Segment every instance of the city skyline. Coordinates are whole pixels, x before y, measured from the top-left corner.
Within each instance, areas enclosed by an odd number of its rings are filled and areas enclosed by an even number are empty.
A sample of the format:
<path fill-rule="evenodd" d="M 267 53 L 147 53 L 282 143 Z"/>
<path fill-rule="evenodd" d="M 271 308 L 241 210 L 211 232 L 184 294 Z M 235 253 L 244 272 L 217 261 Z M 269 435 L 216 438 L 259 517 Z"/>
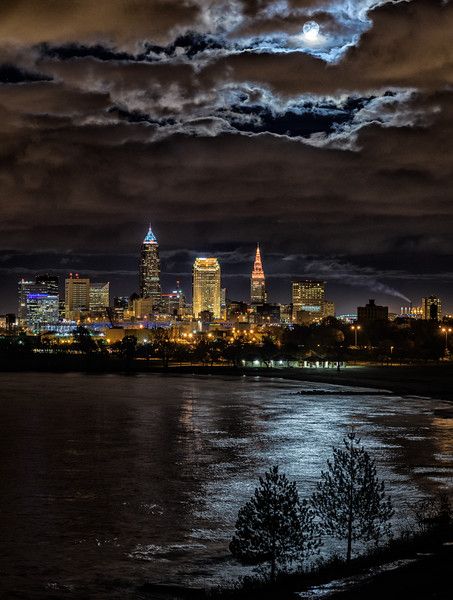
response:
<path fill-rule="evenodd" d="M 151 287 L 161 290 L 161 293 L 169 292 L 175 288 L 175 283 L 183 281 L 184 292 L 187 297 L 191 297 L 193 261 L 197 258 L 209 256 L 210 252 L 196 252 L 188 253 L 188 261 L 190 261 L 189 271 L 172 273 L 161 268 L 160 254 L 167 255 L 161 248 L 150 224 L 141 246 L 135 256 L 135 263 L 139 260 L 138 270 L 122 274 L 123 281 L 114 283 L 111 296 L 129 296 L 135 293 L 147 297 L 143 292 L 144 269 L 144 255 L 148 256 L 150 249 L 153 254 L 151 268 L 157 272 L 151 276 L 152 282 Z M 401 308 L 412 303 L 415 307 L 421 302 L 423 297 L 438 293 L 427 287 L 422 296 L 412 299 L 367 275 L 364 282 L 360 284 L 360 274 L 355 275 L 356 281 L 345 284 L 350 293 L 350 299 L 348 304 L 339 303 L 335 295 L 336 282 L 344 276 L 340 263 L 338 273 L 324 272 L 324 279 L 329 286 L 329 295 L 334 299 L 338 314 L 354 314 L 359 304 L 363 304 L 371 297 L 389 306 L 391 312 L 399 313 Z M 222 266 L 224 262 L 234 269 L 232 273 L 222 267 L 222 287 L 226 287 L 229 298 L 242 301 L 250 301 L 251 285 L 254 269 L 263 270 L 260 243 L 255 244 L 255 252 L 249 254 L 249 263 L 252 267 L 251 273 L 235 273 L 234 268 L 241 264 L 241 261 L 230 262 L 227 255 L 221 252 L 216 254 Z M 268 302 L 286 304 L 291 302 L 291 286 L 295 280 L 314 280 L 321 279 L 310 272 L 292 273 L 270 273 L 266 270 L 264 291 Z M 29 270 L 28 276 L 32 278 L 44 274 L 59 275 L 62 279 L 73 274 L 64 269 L 50 269 L 46 273 Z M 278 258 L 266 255 L 266 262 L 276 258 L 274 264 L 284 267 L 286 263 L 294 261 L 296 257 L 277 256 Z M 98 281 L 109 272 L 87 270 L 79 274 Z M 0 313 L 17 312 L 17 280 L 16 282 L 15 296 L 11 304 L 12 310 L 0 310 Z M 444 312 L 448 312 L 449 298 L 445 296 L 442 300 Z M 235 280 L 240 281 L 242 285 L 233 287 L 233 293 L 227 284 Z M 127 283 L 132 278 L 136 279 L 135 287 L 126 288 Z M 0 307 L 4 301 L 4 297 L 0 294 Z M 269 291 L 268 284 L 269 280 L 274 283 Z M 243 263 L 247 257 L 244 250 Z M 240 294 L 234 295 L 235 290 Z M 274 285 L 277 281 L 281 285 Z M 335 263 L 330 267 L 334 268 Z"/>
<path fill-rule="evenodd" d="M 124 294 L 128 297 L 138 293 L 138 297 L 145 301 L 142 308 L 137 312 L 145 314 L 152 312 L 152 306 L 159 307 L 164 296 L 171 296 L 174 291 L 175 287 L 187 298 L 193 297 L 195 267 L 198 262 L 215 261 L 219 268 L 218 257 L 205 258 L 206 253 L 199 253 L 191 267 L 191 294 L 186 290 L 181 289 L 180 279 L 186 279 L 190 274 L 177 273 L 176 286 L 162 287 L 161 277 L 168 278 L 170 274 L 161 271 L 159 244 L 158 240 L 150 225 L 138 252 L 139 265 L 135 276 L 138 280 L 138 286 Z M 222 275 L 219 280 L 218 300 L 220 303 L 220 288 L 225 288 L 228 300 L 236 300 L 250 302 L 252 306 L 266 302 L 273 304 L 294 304 L 293 312 L 299 310 L 298 305 L 299 300 L 295 299 L 295 287 L 301 282 L 306 282 L 310 285 L 322 285 L 322 292 L 319 300 L 314 301 L 316 306 L 309 306 L 308 311 L 318 311 L 320 315 L 327 316 L 337 314 L 354 314 L 361 301 L 354 295 L 354 305 L 348 310 L 340 310 L 336 302 L 326 301 L 324 288 L 327 282 L 303 274 L 298 276 L 288 274 L 286 278 L 275 276 L 281 279 L 289 279 L 289 285 L 284 300 L 270 297 L 267 289 L 266 278 L 263 268 L 260 244 L 256 243 L 251 272 L 248 276 L 249 298 L 233 297 L 224 283 L 223 276 L 228 282 L 229 276 L 222 271 Z M 43 291 L 52 295 L 55 287 L 58 283 L 58 277 L 53 273 L 35 273 L 36 281 L 21 278 L 18 283 L 19 289 L 16 298 L 16 310 L 4 312 L 17 312 L 19 320 L 23 322 L 26 306 L 24 293 Z M 110 282 L 90 281 L 90 276 L 82 275 L 80 280 L 80 273 L 75 273 L 74 282 L 86 283 L 86 297 L 99 296 L 100 290 L 105 289 L 103 297 L 124 296 L 123 294 L 110 294 Z M 406 314 L 404 300 L 408 303 L 407 310 L 415 309 L 420 304 L 426 303 L 428 295 L 436 299 L 439 295 L 426 293 L 423 297 L 414 301 L 402 295 L 398 296 L 402 303 L 393 310 L 394 314 Z M 387 289 L 377 282 L 377 286 L 369 285 L 365 289 L 370 292 L 367 299 L 372 295 L 374 299 L 387 296 L 394 297 L 396 291 Z M 64 296 L 67 305 L 67 290 L 73 279 L 73 273 L 66 273 Z M 440 298 L 443 308 L 448 305 L 448 300 Z M 46 288 L 47 280 L 51 281 L 52 291 Z M 243 278 L 244 274 L 238 274 L 237 278 Z M 387 301 L 386 305 L 390 305 L 390 313 L 393 307 Z M 420 310 L 428 311 L 420 305 Z M 215 313 L 220 315 L 220 307 Z M 25 292 L 21 292 L 23 285 Z M 444 314 L 449 311 L 444 310 Z"/>

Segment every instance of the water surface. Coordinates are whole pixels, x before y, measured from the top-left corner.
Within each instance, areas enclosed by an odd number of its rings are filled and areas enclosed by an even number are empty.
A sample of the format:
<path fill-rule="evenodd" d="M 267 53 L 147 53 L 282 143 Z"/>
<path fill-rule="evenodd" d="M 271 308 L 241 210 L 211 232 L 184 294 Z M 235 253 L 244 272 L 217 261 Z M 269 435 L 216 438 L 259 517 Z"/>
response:
<path fill-rule="evenodd" d="M 0 591 L 7 597 L 28 598 L 137 598 L 134 587 L 145 580 L 188 585 L 210 585 L 239 574 L 227 551 L 238 509 L 252 493 L 258 476 L 272 464 L 278 464 L 291 477 L 298 481 L 301 496 L 309 495 L 334 444 L 338 444 L 352 423 L 375 458 L 393 496 L 401 525 L 406 502 L 451 487 L 453 470 L 453 422 L 451 405 L 414 398 L 336 393 L 345 387 L 262 378 L 229 378 L 151 375 L 0 374 Z M 327 395 L 296 395 L 300 389 L 332 391 Z"/>

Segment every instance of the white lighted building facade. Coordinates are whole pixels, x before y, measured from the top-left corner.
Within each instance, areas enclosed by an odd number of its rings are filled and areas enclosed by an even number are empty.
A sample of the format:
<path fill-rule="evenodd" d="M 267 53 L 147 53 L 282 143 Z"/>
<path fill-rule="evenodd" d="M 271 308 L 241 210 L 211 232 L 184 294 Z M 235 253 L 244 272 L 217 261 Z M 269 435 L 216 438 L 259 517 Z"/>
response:
<path fill-rule="evenodd" d="M 200 318 L 203 312 L 210 312 L 216 320 L 221 318 L 221 271 L 219 263 L 216 258 L 196 258 L 193 268 L 193 314 L 195 318 Z"/>
<path fill-rule="evenodd" d="M 46 328 L 47 324 L 57 324 L 59 317 L 59 296 L 45 293 L 30 293 L 27 297 L 27 314 L 26 321 L 27 327 L 33 331 L 38 332 Z"/>

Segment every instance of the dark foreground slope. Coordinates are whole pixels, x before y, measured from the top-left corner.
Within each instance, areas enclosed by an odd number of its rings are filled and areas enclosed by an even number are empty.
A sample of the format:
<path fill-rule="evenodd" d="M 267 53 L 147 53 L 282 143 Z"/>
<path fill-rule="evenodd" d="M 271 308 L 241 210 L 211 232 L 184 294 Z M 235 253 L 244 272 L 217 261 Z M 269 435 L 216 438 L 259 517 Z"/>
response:
<path fill-rule="evenodd" d="M 418 557 L 415 561 L 397 568 L 382 572 L 354 585 L 343 592 L 339 591 L 327 596 L 332 600 L 435 600 L 451 600 L 453 593 L 452 575 L 453 559 L 453 546 L 445 546 L 443 549 L 430 555 Z"/>

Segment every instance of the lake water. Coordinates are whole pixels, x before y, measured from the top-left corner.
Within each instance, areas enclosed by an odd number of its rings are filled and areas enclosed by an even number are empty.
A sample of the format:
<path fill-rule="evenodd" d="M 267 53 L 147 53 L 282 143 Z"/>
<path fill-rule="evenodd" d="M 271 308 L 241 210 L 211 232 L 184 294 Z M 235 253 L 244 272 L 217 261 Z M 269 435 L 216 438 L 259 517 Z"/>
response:
<path fill-rule="evenodd" d="M 453 462 L 453 422 L 451 405 L 419 398 L 346 394 L 344 387 L 262 378 L 228 378 L 152 375 L 0 374 L 0 598 L 85 598 L 116 599 L 141 598 L 135 588 L 146 581 L 199 586 L 216 584 L 241 572 L 229 556 L 228 547 L 238 509 L 252 495 L 258 476 L 275 463 L 298 483 L 301 496 L 309 495 L 330 453 L 353 423 L 378 463 L 380 474 L 388 483 L 401 525 L 407 502 L 443 490 L 452 490 Z M 330 390 L 329 394 L 296 395 L 298 390 Z"/>

